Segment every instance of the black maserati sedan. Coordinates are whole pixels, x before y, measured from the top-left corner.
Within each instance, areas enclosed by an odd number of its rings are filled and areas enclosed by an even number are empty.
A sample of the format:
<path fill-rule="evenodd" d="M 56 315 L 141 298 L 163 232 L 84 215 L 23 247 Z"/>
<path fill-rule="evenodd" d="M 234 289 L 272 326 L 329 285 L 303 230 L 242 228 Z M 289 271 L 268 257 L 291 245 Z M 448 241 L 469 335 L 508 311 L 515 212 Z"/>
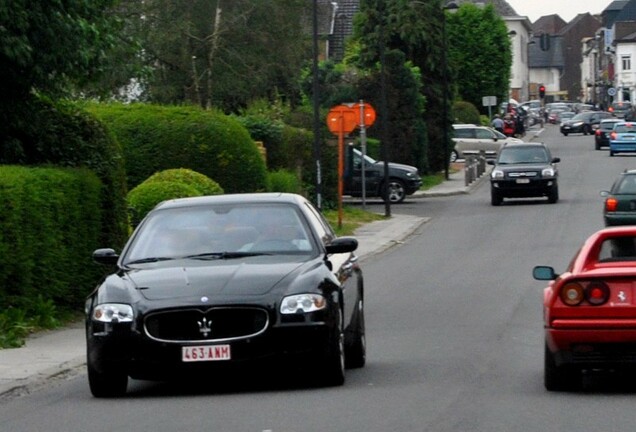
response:
<path fill-rule="evenodd" d="M 92 258 L 99 263 L 113 266 L 113 271 L 102 280 L 86 300 L 87 367 L 89 387 L 94 397 L 116 397 L 126 394 L 129 378 L 147 380 L 191 379 L 195 383 L 222 377 L 228 372 L 285 365 L 286 376 L 313 377 L 319 385 L 343 385 L 346 368 L 364 367 L 366 356 L 363 276 L 355 251 L 358 243 L 353 237 L 337 237 L 328 223 L 311 203 L 300 195 L 280 193 L 222 195 L 174 199 L 158 204 L 136 228 L 120 254 L 109 248 L 95 250 Z"/>

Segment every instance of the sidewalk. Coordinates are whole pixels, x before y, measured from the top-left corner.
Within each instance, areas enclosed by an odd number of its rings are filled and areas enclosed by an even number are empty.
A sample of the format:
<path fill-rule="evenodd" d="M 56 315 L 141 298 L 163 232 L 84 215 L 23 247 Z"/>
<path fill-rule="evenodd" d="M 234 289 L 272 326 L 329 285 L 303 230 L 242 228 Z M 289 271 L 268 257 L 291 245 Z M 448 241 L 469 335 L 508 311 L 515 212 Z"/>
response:
<path fill-rule="evenodd" d="M 25 345 L 20 348 L 0 350 L 0 400 L 26 394 L 44 386 L 52 380 L 61 379 L 85 373 L 85 339 L 83 323 L 80 322 L 63 329 L 37 333 L 28 338 Z M 412 233 L 430 218 L 396 214 L 393 214 L 390 219 L 372 222 L 358 229 L 354 234 L 359 243 L 357 254 L 362 260 L 386 250 L 405 241 Z M 465 186 L 465 175 L 462 169 L 450 174 L 448 180 L 426 191 L 419 191 L 410 197 L 419 199 L 470 193 L 471 190 L 487 178 L 489 170 L 483 175 L 469 185 Z M 541 132 L 530 131 L 526 141 L 531 140 Z M 394 211 L 399 212 L 399 206 L 393 206 Z"/>

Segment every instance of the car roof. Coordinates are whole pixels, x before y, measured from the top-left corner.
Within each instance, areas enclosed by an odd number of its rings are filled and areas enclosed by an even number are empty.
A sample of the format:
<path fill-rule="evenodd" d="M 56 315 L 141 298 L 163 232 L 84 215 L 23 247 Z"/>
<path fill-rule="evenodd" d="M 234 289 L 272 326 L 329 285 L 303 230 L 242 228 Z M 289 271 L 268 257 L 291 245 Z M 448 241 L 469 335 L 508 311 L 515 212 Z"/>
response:
<path fill-rule="evenodd" d="M 307 201 L 305 198 L 299 195 L 290 193 L 269 192 L 267 193 L 246 193 L 191 197 L 171 199 L 164 201 L 156 206 L 155 209 L 179 208 L 201 206 L 213 204 L 241 204 L 264 203 L 286 203 L 299 205 Z"/>
<path fill-rule="evenodd" d="M 604 118 L 606 119 L 601 119 L 600 123 L 613 123 L 624 122 L 624 120 L 616 118 Z"/>
<path fill-rule="evenodd" d="M 503 147 L 548 147 L 542 142 L 507 142 L 503 144 Z"/>

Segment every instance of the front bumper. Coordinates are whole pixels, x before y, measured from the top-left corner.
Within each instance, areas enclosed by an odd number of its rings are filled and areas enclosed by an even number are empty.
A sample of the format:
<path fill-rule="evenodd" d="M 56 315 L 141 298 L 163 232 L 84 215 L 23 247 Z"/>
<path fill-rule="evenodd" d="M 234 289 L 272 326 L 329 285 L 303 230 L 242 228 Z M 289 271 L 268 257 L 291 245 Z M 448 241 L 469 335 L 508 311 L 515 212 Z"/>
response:
<path fill-rule="evenodd" d="M 298 359 L 309 360 L 320 358 L 329 351 L 334 333 L 328 324 L 324 322 L 283 323 L 269 328 L 266 332 L 250 338 L 219 342 L 205 341 L 194 343 L 178 343 L 157 341 L 149 338 L 144 334 L 123 325 L 107 333 L 103 332 L 89 334 L 87 338 L 87 361 L 99 372 L 110 370 L 126 371 L 131 378 L 150 380 L 165 380 L 183 377 L 211 378 L 226 370 L 248 367 L 267 367 L 280 364 L 289 365 L 298 364 Z M 230 344 L 231 360 L 187 362 L 182 362 L 182 346 L 212 346 Z"/>
<path fill-rule="evenodd" d="M 555 178 L 531 180 L 528 183 L 518 183 L 517 180 L 507 180 L 505 179 L 491 180 L 491 187 L 499 196 L 504 197 L 518 198 L 527 197 L 538 197 L 550 195 L 557 186 L 557 182 Z"/>
<path fill-rule="evenodd" d="M 414 193 L 419 190 L 423 183 L 421 178 L 417 178 L 417 179 L 410 180 L 406 183 L 405 188 L 407 195 L 410 195 Z"/>

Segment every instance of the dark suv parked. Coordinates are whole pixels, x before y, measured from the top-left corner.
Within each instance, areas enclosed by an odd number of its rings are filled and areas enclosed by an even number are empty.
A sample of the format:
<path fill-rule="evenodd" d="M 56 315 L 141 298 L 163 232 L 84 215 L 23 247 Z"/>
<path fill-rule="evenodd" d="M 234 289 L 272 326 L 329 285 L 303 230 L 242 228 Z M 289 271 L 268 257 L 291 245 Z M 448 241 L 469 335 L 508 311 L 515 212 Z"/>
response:
<path fill-rule="evenodd" d="M 421 187 L 422 181 L 417 168 L 413 166 L 389 162 L 388 167 L 389 180 L 388 185 L 388 198 L 391 203 L 401 203 L 407 195 L 411 195 Z M 362 197 L 362 164 L 363 156 L 361 152 L 352 146 L 347 146 L 345 156 L 344 189 L 344 194 L 356 197 Z M 384 162 L 375 160 L 366 154 L 364 167 L 365 181 L 365 197 L 382 197 L 385 185 L 384 178 Z"/>
<path fill-rule="evenodd" d="M 581 133 L 584 135 L 593 134 L 602 119 L 611 118 L 613 117 L 612 113 L 600 111 L 585 111 L 577 114 L 570 119 L 563 122 L 560 127 L 561 133 L 565 136 L 571 133 Z"/>
<path fill-rule="evenodd" d="M 559 197 L 558 186 L 558 171 L 555 163 L 560 162 L 560 158 L 552 156 L 547 146 L 542 143 L 525 143 L 521 144 L 509 144 L 502 147 L 496 161 L 488 161 L 489 164 L 495 165 L 491 173 L 491 202 L 494 207 L 501 204 L 504 198 L 547 197 L 549 203 L 556 203 Z"/>

